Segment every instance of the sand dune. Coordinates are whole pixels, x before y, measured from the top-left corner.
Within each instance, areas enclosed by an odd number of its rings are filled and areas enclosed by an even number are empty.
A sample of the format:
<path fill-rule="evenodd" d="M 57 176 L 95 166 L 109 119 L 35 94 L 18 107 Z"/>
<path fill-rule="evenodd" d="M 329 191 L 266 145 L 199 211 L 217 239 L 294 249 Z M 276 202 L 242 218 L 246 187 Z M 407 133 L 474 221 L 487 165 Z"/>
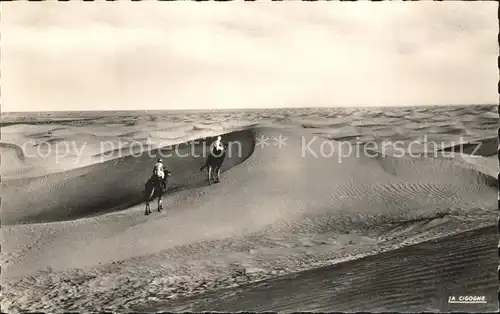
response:
<path fill-rule="evenodd" d="M 0 151 L 2 155 L 5 159 L 5 156 L 12 154 L 13 158 L 11 159 L 16 159 L 20 161 L 24 161 L 25 157 L 24 153 L 22 148 L 15 144 L 7 143 L 0 143 Z"/>
<path fill-rule="evenodd" d="M 178 312 L 293 312 L 437 312 L 498 312 L 497 288 L 498 284 L 497 275 L 498 257 L 496 253 L 497 231 L 493 228 L 486 228 L 416 245 L 382 254 L 332 266 L 312 270 L 271 280 L 241 286 L 237 289 L 227 289 L 178 300 L 159 302 L 152 301 L 133 308 L 134 311 L 143 312 L 165 311 Z M 452 296 L 485 296 L 487 302 L 483 304 L 451 304 L 446 301 Z"/>
<path fill-rule="evenodd" d="M 239 285 L 245 282 L 270 278 L 374 254 L 473 228 L 495 224 L 497 217 L 497 181 L 488 162 L 472 162 L 459 153 L 451 158 L 403 156 L 399 158 L 373 150 L 364 151 L 364 144 L 351 146 L 313 134 L 319 130 L 286 123 L 279 126 L 246 128 L 224 134 L 224 140 L 232 143 L 230 153 L 224 164 L 221 184 L 208 187 L 199 169 L 205 158 L 192 156 L 187 145 L 179 145 L 181 153 L 187 153 L 186 157 L 166 157 L 165 161 L 172 174 L 169 194 L 165 199 L 166 212 L 145 216 L 141 193 L 155 158 L 144 153 L 138 157 L 126 155 L 85 166 L 34 177 L 20 177 L 2 181 L 2 241 L 3 309 L 9 311 L 24 310 L 127 310 L 139 308 L 155 298 L 170 299 Z M 386 268 L 372 264 L 348 264 L 341 277 L 360 286 L 358 293 L 347 287 L 335 292 L 346 300 L 351 293 L 353 302 L 346 302 L 344 309 L 369 309 L 359 298 L 373 288 L 367 277 L 394 272 L 394 281 L 387 280 L 387 288 L 407 280 L 418 282 L 420 277 L 404 277 L 402 273 L 413 270 L 397 268 L 387 261 Z M 296 309 L 311 298 L 305 295 L 287 303 L 278 301 L 280 288 L 276 289 L 275 305 L 259 302 L 262 309 Z M 342 306 L 322 295 L 310 307 L 325 310 L 340 310 Z M 12 143 L 21 136 L 41 135 L 46 129 L 27 128 L 23 134 L 11 130 Z M 381 309 L 400 309 L 401 303 L 389 298 L 373 305 Z M 121 129 L 109 127 L 115 137 L 122 134 L 135 138 L 144 136 L 131 128 L 129 135 Z M 238 309 L 256 303 L 229 300 L 227 309 Z M 469 267 L 480 255 L 471 256 L 450 266 Z M 404 302 L 420 306 L 423 297 L 404 296 Z M 480 154 L 490 155 L 494 141 L 486 140 Z M 218 303 L 202 305 L 197 300 L 192 309 L 216 308 Z M 72 136 L 67 129 L 53 131 L 52 136 Z M 473 284 L 483 289 L 490 287 L 484 278 Z M 436 273 L 441 268 L 433 268 L 426 264 L 422 268 Z M 187 304 L 180 302 L 168 305 L 178 309 Z M 392 261 L 391 254 L 374 260 Z M 103 153 L 93 147 L 85 154 Z M 392 115 L 404 117 L 409 112 L 403 111 Z M 138 125 L 143 118 L 128 119 Z M 200 152 L 202 144 L 196 144 L 193 151 Z M 365 128 L 363 136 L 370 136 L 371 129 Z M 424 259 L 417 258 L 412 263 L 426 263 Z M 325 292 L 330 283 L 321 283 Z M 171 147 L 163 147 L 162 153 L 170 151 Z M 306 277 L 303 286 L 312 285 Z M 409 257 L 419 255 L 406 250 Z M 103 128 L 98 137 L 108 134 Z"/>
<path fill-rule="evenodd" d="M 54 118 L 45 123 L 38 117 L 32 121 L 13 122 L 2 127 L 2 139 L 3 151 L 7 150 L 3 157 L 4 162 L 0 167 L 0 173 L 3 180 L 38 177 L 55 173 L 60 173 L 130 155 L 134 155 L 168 146 L 182 144 L 189 141 L 210 137 L 223 133 L 245 129 L 254 123 L 239 121 L 226 121 L 222 123 L 214 123 L 213 119 L 207 119 L 207 125 L 202 128 L 196 128 L 191 124 L 174 117 L 167 121 L 151 121 L 146 117 L 124 116 L 122 117 L 97 117 L 93 119 L 88 118 L 82 120 Z M 8 150 L 16 147 L 16 156 L 12 155 Z M 171 119 L 180 121 L 171 123 Z"/>
<path fill-rule="evenodd" d="M 341 210 L 351 212 L 360 211 L 367 214 L 363 205 L 368 199 L 375 201 L 369 209 L 374 213 L 386 213 L 394 205 L 395 215 L 412 211 L 408 204 L 415 204 L 415 211 L 422 212 L 421 204 L 435 201 L 452 206 L 460 204 L 471 197 L 477 198 L 479 193 L 487 193 L 495 183 L 495 179 L 473 170 L 457 166 L 453 161 L 433 159 L 416 160 L 411 158 L 388 158 L 360 156 L 342 157 L 346 152 L 336 152 L 331 156 L 318 156 L 322 153 L 331 154 L 322 149 L 324 141 L 310 136 L 299 136 L 269 129 L 261 129 L 256 136 L 262 135 L 269 138 L 287 137 L 286 146 L 281 149 L 275 148 L 262 149 L 243 166 L 236 169 L 230 179 L 231 184 L 224 193 L 241 203 L 239 211 L 248 213 L 255 209 L 243 210 L 248 206 L 254 208 L 256 202 L 266 203 L 266 208 L 274 208 L 269 202 L 285 202 L 287 210 L 286 215 L 299 214 L 301 210 L 311 215 L 311 209 L 323 210 L 327 207 L 332 211 Z M 144 154 L 139 157 L 128 156 L 58 174 L 52 174 L 32 179 L 11 180 L 0 184 L 3 197 L 2 221 L 6 224 L 73 219 L 111 208 L 123 208 L 140 202 L 143 185 L 150 175 L 149 169 L 154 157 Z M 178 188 L 187 188 L 203 181 L 204 177 L 197 169 L 203 164 L 204 158 L 186 157 L 168 158 L 168 166 L 173 172 L 170 184 Z M 230 134 L 226 139 L 240 144 L 242 155 L 237 157 L 238 144 L 231 146 L 236 150 L 229 154 L 231 158 L 224 164 L 227 170 L 249 157 L 253 149 L 254 129 Z M 216 208 L 223 206 L 220 198 L 214 196 L 207 206 Z M 195 153 L 201 154 L 201 145 L 196 145 Z M 400 206 L 403 201 L 407 205 L 403 211 Z M 182 153 L 189 153 L 187 145 Z M 342 198 L 349 198 L 347 204 Z M 433 175 L 439 170 L 440 176 Z"/>
<path fill-rule="evenodd" d="M 458 152 L 471 155 L 482 156 L 489 156 L 498 155 L 499 141 L 498 137 L 490 137 L 492 138 L 482 139 L 477 141 L 465 143 L 461 143 L 453 146 L 444 148 L 443 151 Z"/>
<path fill-rule="evenodd" d="M 140 157 L 127 156 L 105 162 L 60 173 L 51 174 L 34 178 L 4 181 L 0 183 L 0 190 L 2 194 L 2 208 L 1 219 L 4 225 L 16 223 L 43 222 L 73 219 L 101 212 L 106 212 L 110 209 L 124 208 L 141 202 L 144 184 L 151 175 L 151 164 L 155 162 L 154 156 L 159 154 L 167 156 L 169 151 L 142 153 Z M 166 166 L 173 172 L 169 184 L 178 188 L 187 188 L 203 181 L 206 177 L 198 170 L 206 159 L 194 156 L 203 154 L 203 145 L 193 146 L 193 153 L 190 146 L 180 146 L 179 155 L 192 155 L 186 158 L 177 156 L 168 159 Z M 246 158 L 253 150 L 253 136 L 251 131 L 241 131 L 227 136 L 227 141 L 236 138 L 240 141 L 241 153 L 239 157 L 236 151 L 224 163 L 225 170 L 236 165 Z"/>

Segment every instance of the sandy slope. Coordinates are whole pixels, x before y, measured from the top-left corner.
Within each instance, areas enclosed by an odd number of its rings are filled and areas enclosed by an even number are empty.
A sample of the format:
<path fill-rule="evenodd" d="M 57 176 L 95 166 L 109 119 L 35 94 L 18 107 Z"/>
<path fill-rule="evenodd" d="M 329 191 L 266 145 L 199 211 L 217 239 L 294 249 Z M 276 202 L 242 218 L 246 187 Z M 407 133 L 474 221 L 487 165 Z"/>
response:
<path fill-rule="evenodd" d="M 165 311 L 182 312 L 201 312 L 208 311 L 231 312 L 247 311 L 252 312 L 296 312 L 300 311 L 341 312 L 383 312 L 498 312 L 497 286 L 498 288 L 497 272 L 498 260 L 496 244 L 498 237 L 496 228 L 490 227 L 460 234 L 336 265 L 319 268 L 279 278 L 241 286 L 237 289 L 222 289 L 218 291 L 167 302 L 152 302 L 134 307 L 134 311 L 143 312 Z M 487 304 L 450 304 L 447 299 L 451 296 L 467 296 L 486 296 Z"/>
<path fill-rule="evenodd" d="M 134 158 L 129 157 L 31 180 L 23 179 L 2 183 L 2 222 L 46 222 L 2 227 L 2 248 L 4 288 L 2 304 L 7 310 L 64 308 L 68 310 L 111 309 L 126 309 L 152 298 L 168 298 L 236 284 L 235 273 L 252 270 L 254 275 L 242 281 L 269 277 L 331 263 L 338 258 L 371 253 L 467 229 L 496 223 L 496 179 L 475 170 L 468 162 L 433 158 L 393 158 L 386 156 L 347 155 L 338 151 L 328 158 L 314 157 L 308 150 L 304 155 L 302 148 L 314 138 L 309 133 L 265 128 L 230 133 L 225 139 L 241 143 L 243 154 L 228 159 L 222 183 L 209 187 L 202 186 L 203 178 L 198 170 L 204 159 L 196 158 L 168 159 L 167 164 L 173 170 L 172 186 L 181 190 L 165 198 L 168 212 L 145 217 L 142 204 L 123 211 L 74 220 L 69 219 L 108 211 L 114 207 L 122 207 L 135 203 L 147 177 L 152 159 L 148 157 Z M 279 148 L 273 145 L 254 148 L 254 137 L 264 136 L 271 139 L 286 136 L 286 146 Z M 310 146 L 312 152 L 320 153 L 323 141 L 317 138 Z"/>
<path fill-rule="evenodd" d="M 111 208 L 123 208 L 142 201 L 142 191 L 145 183 L 151 174 L 151 166 L 159 152 L 143 153 L 136 156 L 125 156 L 101 163 L 66 171 L 33 178 L 9 180 L 3 180 L 0 184 L 0 188 L 2 192 L 2 209 L 1 218 L 3 224 L 35 222 L 42 222 L 77 218 L 102 211 Z M 178 189 L 191 187 L 201 183 L 206 177 L 197 170 L 204 162 L 203 153 L 203 148 L 207 145 L 197 144 L 192 146 L 184 145 L 179 145 L 177 151 L 180 156 L 166 157 L 166 166 L 173 172 L 169 185 Z M 241 149 L 241 155 L 235 151 L 224 163 L 225 170 L 239 163 L 250 155 L 254 147 L 252 130 L 237 132 L 227 136 L 227 140 L 238 139 L 241 145 L 233 149 Z M 170 151 L 166 149 L 159 153 L 163 156 L 169 156 Z"/>
<path fill-rule="evenodd" d="M 29 121 L 9 124 L 1 123 L 1 134 L 0 151 L 2 158 L 0 165 L 0 172 L 2 179 L 6 180 L 37 177 L 55 173 L 62 173 L 87 166 L 101 163 L 129 155 L 138 155 L 146 150 L 152 150 L 215 135 L 226 132 L 239 130 L 253 123 L 242 121 L 228 121 L 221 125 L 205 124 L 197 125 L 189 121 L 188 117 L 177 118 L 172 116 L 168 121 L 155 121 L 132 116 L 116 117 L 94 117 L 93 119 L 36 121 L 41 117 L 37 117 L 33 121 Z"/>

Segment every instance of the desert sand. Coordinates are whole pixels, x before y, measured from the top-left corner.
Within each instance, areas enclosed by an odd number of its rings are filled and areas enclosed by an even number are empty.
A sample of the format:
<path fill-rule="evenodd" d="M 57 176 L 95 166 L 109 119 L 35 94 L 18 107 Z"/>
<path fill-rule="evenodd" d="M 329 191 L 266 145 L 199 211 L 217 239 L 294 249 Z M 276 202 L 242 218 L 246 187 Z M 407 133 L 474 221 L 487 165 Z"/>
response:
<path fill-rule="evenodd" d="M 440 109 L 378 111 L 316 114 L 327 116 L 322 120 L 308 112 L 273 112 L 217 114 L 214 118 L 186 114 L 157 120 L 147 116 L 122 117 L 110 116 L 67 122 L 55 119 L 45 123 L 9 123 L 2 126 L 2 309 L 7 312 L 26 310 L 56 311 L 127 310 L 174 310 L 184 308 L 189 301 L 193 310 L 306 310 L 299 305 L 309 301 L 310 308 L 326 311 L 388 309 L 416 311 L 441 308 L 447 298 L 446 289 L 433 295 L 436 299 L 427 305 L 423 300 L 437 284 L 448 285 L 450 281 L 435 282 L 419 295 L 390 298 L 391 288 L 409 279 L 418 290 L 426 270 L 452 272 L 451 264 L 472 274 L 476 265 L 492 266 L 491 232 L 472 236 L 467 241 L 452 237 L 439 243 L 443 237 L 496 224 L 498 191 L 494 160 L 498 143 L 489 131 L 491 109 L 466 107 L 447 111 Z M 163 158 L 171 172 L 168 195 L 164 199 L 165 211 L 146 216 L 141 193 L 157 154 L 171 152 L 175 146 L 182 155 Z M 397 156 L 365 145 L 371 139 L 410 140 L 424 134 L 445 140 L 439 155 Z M 218 133 L 232 146 L 224 163 L 221 183 L 208 187 L 205 174 L 198 170 L 206 159 L 196 156 Z M 43 158 L 31 157 L 43 141 L 45 149 L 69 142 L 82 151 L 64 157 L 48 154 Z M 483 276 L 455 289 L 456 293 L 469 294 L 470 286 L 491 297 L 493 270 L 490 278 L 483 267 Z M 313 300 L 302 291 L 313 292 L 311 281 L 318 281 L 318 287 L 339 289 Z M 482 144 L 480 149 L 471 157 L 468 144 L 452 142 L 458 135 Z M 281 290 L 280 282 L 300 277 L 303 282 L 296 290 Z M 342 143 L 354 138 L 361 153 L 346 154 Z M 255 281 L 265 282 L 267 293 L 254 287 L 234 288 Z M 153 154 L 147 154 L 129 145 L 138 142 L 148 144 Z M 333 267 L 316 276 L 307 271 L 325 266 Z M 290 301 L 279 301 L 289 293 L 305 296 Z M 242 292 L 232 299 L 223 292 L 228 288 Z M 333 143 L 338 150 L 324 154 L 325 143 Z M 274 295 L 273 301 L 264 301 L 259 293 Z M 384 273 L 388 276 L 386 286 L 378 286 Z M 386 293 L 388 299 L 377 302 L 375 296 Z M 420 246 L 405 246 L 427 242 L 427 252 Z M 349 300 L 341 304 L 332 301 L 331 297 Z M 317 279 L 326 276 L 334 277 L 330 283 Z M 444 113 L 459 119 L 453 125 Z M 441 264 L 426 261 L 441 256 Z M 216 293 L 207 299 L 205 292 Z M 103 141 L 111 143 L 103 150 Z M 477 251 L 470 252 L 471 242 Z M 457 283 L 462 280 L 453 272 Z M 479 309 L 490 309 L 491 303 Z M 367 256 L 371 258 L 349 262 Z M 304 143 L 310 148 L 304 152 Z"/>
<path fill-rule="evenodd" d="M 342 312 L 497 312 L 498 306 L 496 270 L 498 266 L 498 258 L 495 244 L 498 238 L 497 228 L 491 227 L 462 233 L 437 240 L 432 240 L 385 253 L 335 265 L 319 268 L 256 283 L 242 285 L 237 289 L 229 288 L 168 302 L 148 302 L 133 309 L 139 312 L 151 312 L 161 310 L 176 312 L 191 312 L 212 311 L 235 312 L 245 311 L 254 312 L 327 312 L 333 309 Z M 464 295 L 465 290 L 468 296 L 484 297 L 486 302 L 477 304 L 449 303 L 449 297 Z"/>

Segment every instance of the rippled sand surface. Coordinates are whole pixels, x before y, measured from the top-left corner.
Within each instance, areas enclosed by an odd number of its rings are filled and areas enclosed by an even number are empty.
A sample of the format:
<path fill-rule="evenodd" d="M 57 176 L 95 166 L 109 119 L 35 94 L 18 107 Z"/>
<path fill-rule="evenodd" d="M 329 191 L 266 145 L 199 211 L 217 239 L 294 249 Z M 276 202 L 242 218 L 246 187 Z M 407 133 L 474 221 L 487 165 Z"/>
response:
<path fill-rule="evenodd" d="M 61 113 L 2 116 L 1 163 L 3 308 L 9 312 L 20 310 L 129 310 L 149 306 L 158 310 L 166 310 L 190 296 L 205 298 L 203 293 L 317 268 L 364 256 L 380 254 L 409 245 L 495 224 L 497 213 L 497 139 L 498 115 L 494 106 L 372 108 L 356 109 L 300 109 L 235 112 L 87 112 L 80 115 Z M 170 191 L 164 200 L 166 211 L 145 217 L 141 193 L 158 153 L 166 154 L 165 163 L 173 174 L 169 183 Z M 207 186 L 205 173 L 199 172 L 206 146 L 218 134 L 232 144 L 224 165 L 221 184 Z M 338 304 L 327 302 L 317 307 L 325 311 L 336 311 Z M 460 260 L 461 249 L 457 247 L 456 264 L 472 267 L 467 259 Z M 355 279 L 346 291 L 357 297 Z M 251 295 L 250 300 L 230 308 L 252 307 Z M 352 309 L 361 309 L 363 304 L 353 300 Z M 406 268 L 410 274 L 418 266 L 413 264 Z M 324 147 L 334 148 L 324 155 Z M 488 237 L 484 237 L 483 248 L 487 246 Z"/>

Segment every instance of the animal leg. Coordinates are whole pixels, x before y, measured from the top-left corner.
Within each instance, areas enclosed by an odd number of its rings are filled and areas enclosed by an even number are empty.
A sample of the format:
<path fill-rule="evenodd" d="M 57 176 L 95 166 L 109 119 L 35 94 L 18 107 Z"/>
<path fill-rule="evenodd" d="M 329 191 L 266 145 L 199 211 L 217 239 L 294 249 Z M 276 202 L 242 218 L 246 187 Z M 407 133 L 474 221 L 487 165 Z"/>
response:
<path fill-rule="evenodd" d="M 212 184 L 211 180 L 212 170 L 212 166 L 209 166 L 208 171 L 208 182 L 210 186 Z"/>
<path fill-rule="evenodd" d="M 145 215 L 147 215 L 151 214 L 150 202 L 154 199 L 155 188 L 154 190 L 154 187 L 146 198 L 146 210 Z"/>
<path fill-rule="evenodd" d="M 161 195 L 158 200 L 158 212 L 160 212 L 163 208 L 162 199 Z"/>
<path fill-rule="evenodd" d="M 220 166 L 217 170 L 217 181 L 215 182 L 220 182 Z"/>

